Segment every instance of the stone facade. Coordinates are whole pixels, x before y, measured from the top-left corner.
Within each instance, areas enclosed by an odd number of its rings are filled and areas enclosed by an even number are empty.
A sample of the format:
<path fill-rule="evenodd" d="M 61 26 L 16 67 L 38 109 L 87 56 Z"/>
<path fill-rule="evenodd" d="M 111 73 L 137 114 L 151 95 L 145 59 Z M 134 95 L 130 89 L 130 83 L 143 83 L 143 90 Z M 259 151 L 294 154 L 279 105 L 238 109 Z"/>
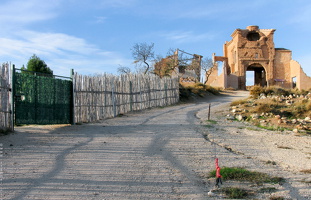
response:
<path fill-rule="evenodd" d="M 218 77 L 218 69 L 214 70 L 208 79 L 207 84 L 218 87 L 228 88 L 231 87 L 235 89 L 246 89 L 246 71 L 254 71 L 254 85 L 269 86 L 278 85 L 286 88 L 311 89 L 311 78 L 304 73 L 298 62 L 292 60 L 292 52 L 286 49 L 274 47 L 274 35 L 275 29 L 261 29 L 257 26 L 249 26 L 245 29 L 237 29 L 231 34 L 232 40 L 224 44 L 223 51 L 224 56 L 217 56 L 213 55 L 214 62 L 219 61 L 223 61 L 223 72 Z"/>

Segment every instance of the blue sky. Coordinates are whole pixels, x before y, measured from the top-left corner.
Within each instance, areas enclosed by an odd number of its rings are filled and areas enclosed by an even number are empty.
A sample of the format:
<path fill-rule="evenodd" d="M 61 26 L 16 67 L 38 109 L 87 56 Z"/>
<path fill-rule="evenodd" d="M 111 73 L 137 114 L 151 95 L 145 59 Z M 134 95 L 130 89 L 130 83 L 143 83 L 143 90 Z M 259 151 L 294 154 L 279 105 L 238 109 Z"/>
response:
<path fill-rule="evenodd" d="M 165 56 L 170 48 L 178 48 L 188 52 L 210 58 L 212 54 L 223 55 L 223 43 L 232 40 L 230 36 L 236 28 L 244 29 L 250 25 L 257 25 L 262 29 L 277 29 L 274 35 L 275 47 L 291 49 L 293 59 L 299 62 L 307 75 L 311 76 L 311 1 L 307 0 L 231 0 L 190 0 L 90 0 L 86 1 L 80 0 L 52 0 L 48 1 L 36 0 L 1 0 L 0 5 L 0 62 L 10 62 L 19 68 L 26 64 L 31 56 L 35 54 L 45 61 L 50 68 L 58 75 L 69 76 L 71 67 L 80 74 L 117 73 L 117 68 L 121 65 L 135 69 L 131 52 L 133 45 L 137 43 L 154 43 L 155 54 Z"/>

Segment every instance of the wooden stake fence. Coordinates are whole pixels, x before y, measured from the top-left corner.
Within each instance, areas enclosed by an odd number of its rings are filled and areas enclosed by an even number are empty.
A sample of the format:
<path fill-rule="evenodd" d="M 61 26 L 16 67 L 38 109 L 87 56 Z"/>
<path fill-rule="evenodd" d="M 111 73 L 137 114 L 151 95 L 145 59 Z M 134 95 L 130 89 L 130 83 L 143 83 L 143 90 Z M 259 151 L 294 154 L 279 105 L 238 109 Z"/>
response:
<path fill-rule="evenodd" d="M 11 95 L 10 73 L 10 68 L 9 64 L 5 63 L 7 64 L 2 64 L 2 66 L 0 66 L 0 112 L 0 131 L 5 131 L 9 130 L 12 131 L 13 129 L 12 117 L 11 110 L 11 105 L 10 101 Z"/>
<path fill-rule="evenodd" d="M 157 107 L 171 105 L 177 103 L 179 100 L 179 83 L 177 78 L 161 78 L 155 75 L 131 74 L 116 76 L 106 74 L 97 76 L 88 76 L 80 75 L 76 73 L 73 78 L 74 90 L 74 112 L 75 114 L 74 119 L 75 123 L 88 122 L 93 122 L 104 119 L 118 116 L 119 114 L 123 114 L 132 111 L 142 110 L 153 107 Z"/>

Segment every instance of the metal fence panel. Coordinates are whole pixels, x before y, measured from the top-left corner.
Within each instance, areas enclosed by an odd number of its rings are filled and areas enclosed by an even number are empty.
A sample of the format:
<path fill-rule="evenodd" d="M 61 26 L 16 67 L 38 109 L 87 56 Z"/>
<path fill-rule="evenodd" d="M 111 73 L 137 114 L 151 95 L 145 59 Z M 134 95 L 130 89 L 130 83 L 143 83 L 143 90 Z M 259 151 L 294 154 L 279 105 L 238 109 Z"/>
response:
<path fill-rule="evenodd" d="M 35 75 L 24 71 L 19 72 L 21 73 L 16 72 L 14 77 L 15 81 L 15 124 L 68 124 L 72 122 L 71 112 L 72 108 L 72 81 L 68 80 L 58 79 L 53 76 L 53 77 L 39 75 Z"/>

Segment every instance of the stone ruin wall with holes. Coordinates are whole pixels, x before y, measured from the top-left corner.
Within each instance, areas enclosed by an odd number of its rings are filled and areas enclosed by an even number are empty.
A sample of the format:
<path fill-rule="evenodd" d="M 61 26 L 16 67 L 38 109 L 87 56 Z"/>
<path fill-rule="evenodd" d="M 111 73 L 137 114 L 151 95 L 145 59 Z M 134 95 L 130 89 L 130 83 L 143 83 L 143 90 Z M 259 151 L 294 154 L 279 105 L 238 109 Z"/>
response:
<path fill-rule="evenodd" d="M 254 71 L 254 82 L 256 85 L 267 86 L 277 85 L 286 88 L 292 88 L 296 87 L 299 89 L 304 89 L 306 90 L 311 88 L 311 78 L 304 73 L 298 62 L 292 60 L 292 51 L 282 48 L 274 48 L 274 35 L 275 29 L 261 29 L 257 26 L 249 26 L 245 29 L 237 29 L 231 34 L 232 40 L 225 43 L 223 49 L 223 56 L 213 56 L 214 61 L 219 61 L 223 62 L 222 74 L 218 75 L 218 68 L 214 70 L 208 79 L 207 84 L 217 87 L 240 89 L 246 89 L 246 71 Z M 295 85 L 293 81 L 294 77 L 297 80 Z"/>

